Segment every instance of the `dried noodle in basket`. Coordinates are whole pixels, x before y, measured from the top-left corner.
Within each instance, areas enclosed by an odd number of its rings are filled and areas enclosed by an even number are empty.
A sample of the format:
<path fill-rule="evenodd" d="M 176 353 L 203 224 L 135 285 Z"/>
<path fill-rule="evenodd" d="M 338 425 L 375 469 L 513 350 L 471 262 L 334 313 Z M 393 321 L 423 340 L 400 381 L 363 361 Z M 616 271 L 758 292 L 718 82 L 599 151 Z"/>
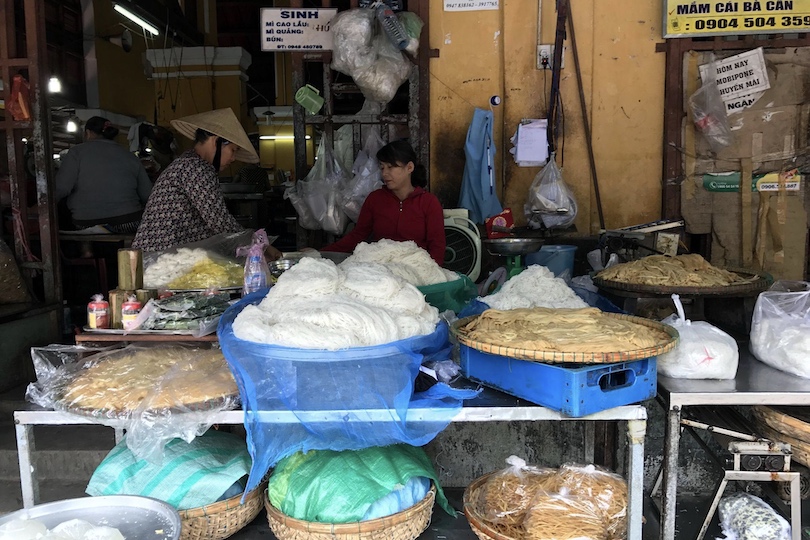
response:
<path fill-rule="evenodd" d="M 549 493 L 545 491 L 538 491 L 526 515 L 523 525 L 525 532 L 522 538 L 526 540 L 609 540 L 608 532 L 601 512 L 591 499 L 567 493 L 564 488 L 562 493 Z"/>
<path fill-rule="evenodd" d="M 585 466 L 572 464 L 565 464 L 557 471 L 561 487 L 573 496 L 590 500 L 601 513 L 604 520 L 607 525 L 608 538 L 615 540 L 625 538 L 627 527 L 627 505 L 628 495 L 626 481 L 620 476 L 592 465 Z"/>
<path fill-rule="evenodd" d="M 479 514 L 488 522 L 495 525 L 510 526 L 520 526 L 533 499 L 538 490 L 542 489 L 554 491 L 556 483 L 556 470 L 528 466 L 524 460 L 516 456 L 510 456 L 506 461 L 510 466 L 490 476 L 479 492 L 476 504 Z"/>

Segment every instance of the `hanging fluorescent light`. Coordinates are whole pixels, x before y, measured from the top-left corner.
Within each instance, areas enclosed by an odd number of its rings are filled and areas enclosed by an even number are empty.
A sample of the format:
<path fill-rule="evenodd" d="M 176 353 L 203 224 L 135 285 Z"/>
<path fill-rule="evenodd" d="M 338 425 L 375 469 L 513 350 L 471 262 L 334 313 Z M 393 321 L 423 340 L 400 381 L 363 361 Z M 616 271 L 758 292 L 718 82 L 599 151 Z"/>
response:
<path fill-rule="evenodd" d="M 295 139 L 294 135 L 262 135 L 258 138 L 261 140 L 293 140 Z M 306 134 L 306 140 L 310 140 L 311 136 Z"/>
<path fill-rule="evenodd" d="M 48 82 L 48 89 L 50 93 L 60 93 L 62 89 L 61 82 L 59 78 L 55 76 L 51 76 Z"/>
<path fill-rule="evenodd" d="M 78 129 L 78 125 L 76 121 L 72 118 L 71 118 L 67 121 L 66 126 L 66 131 L 70 133 L 75 133 Z"/>
<path fill-rule="evenodd" d="M 53 159 L 55 160 L 59 160 L 60 158 L 61 157 L 59 153 L 53 153 Z"/>
<path fill-rule="evenodd" d="M 154 35 L 154 36 L 158 36 L 159 32 L 157 28 L 142 18 L 136 15 L 127 9 L 123 7 L 119 4 L 114 4 L 114 9 L 119 13 L 131 21 L 139 25 L 146 31 Z"/>

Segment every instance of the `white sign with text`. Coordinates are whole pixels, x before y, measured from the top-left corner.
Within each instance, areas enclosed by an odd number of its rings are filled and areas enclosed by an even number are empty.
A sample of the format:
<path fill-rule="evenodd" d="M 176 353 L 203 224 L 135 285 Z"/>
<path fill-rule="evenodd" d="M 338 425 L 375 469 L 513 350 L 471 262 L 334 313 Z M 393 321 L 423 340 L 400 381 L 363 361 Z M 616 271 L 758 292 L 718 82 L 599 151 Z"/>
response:
<path fill-rule="evenodd" d="M 316 51 L 333 50 L 333 39 L 330 27 L 331 20 L 337 13 L 337 8 L 261 8 L 260 13 L 260 35 L 262 51 Z"/>

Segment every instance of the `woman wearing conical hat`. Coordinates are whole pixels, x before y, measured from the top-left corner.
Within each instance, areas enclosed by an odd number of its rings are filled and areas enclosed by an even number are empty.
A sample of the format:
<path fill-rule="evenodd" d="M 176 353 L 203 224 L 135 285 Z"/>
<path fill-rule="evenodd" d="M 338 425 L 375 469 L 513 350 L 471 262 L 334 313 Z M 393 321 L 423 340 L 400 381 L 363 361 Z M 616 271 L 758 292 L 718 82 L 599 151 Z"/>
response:
<path fill-rule="evenodd" d="M 251 163 L 259 163 L 259 157 L 239 121 L 230 108 L 226 108 L 202 113 L 171 121 L 171 125 L 179 132 L 195 141 L 194 147 L 175 160 L 160 174 L 153 188 L 132 246 L 148 252 L 159 251 L 209 238 L 217 234 L 245 230 L 227 210 L 219 183 L 219 172 L 236 160 Z M 278 258 L 281 253 L 270 247 L 270 258 Z"/>

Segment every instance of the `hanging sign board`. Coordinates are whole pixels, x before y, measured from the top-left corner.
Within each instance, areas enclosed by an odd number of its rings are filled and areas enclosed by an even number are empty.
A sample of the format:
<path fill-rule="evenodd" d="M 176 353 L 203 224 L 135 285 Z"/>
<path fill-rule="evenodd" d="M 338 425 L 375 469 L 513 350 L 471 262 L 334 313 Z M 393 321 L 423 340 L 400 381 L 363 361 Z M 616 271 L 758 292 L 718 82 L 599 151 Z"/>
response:
<path fill-rule="evenodd" d="M 308 51 L 333 50 L 333 39 L 330 27 L 331 20 L 337 13 L 337 8 L 261 8 L 260 13 L 260 35 L 262 51 Z"/>
<path fill-rule="evenodd" d="M 721 97 L 724 101 L 769 89 L 770 85 L 762 49 L 761 47 L 714 62 L 716 84 Z M 709 69 L 710 63 L 699 66 L 701 79 L 705 81 L 710 74 Z"/>
<path fill-rule="evenodd" d="M 796 33 L 806 32 L 810 30 L 810 0 L 776 0 L 758 1 L 704 2 L 680 0 L 664 0 L 664 38 L 750 34 Z"/>
<path fill-rule="evenodd" d="M 471 11 L 494 10 L 499 10 L 499 0 L 443 0 L 444 4 L 444 11 Z"/>

